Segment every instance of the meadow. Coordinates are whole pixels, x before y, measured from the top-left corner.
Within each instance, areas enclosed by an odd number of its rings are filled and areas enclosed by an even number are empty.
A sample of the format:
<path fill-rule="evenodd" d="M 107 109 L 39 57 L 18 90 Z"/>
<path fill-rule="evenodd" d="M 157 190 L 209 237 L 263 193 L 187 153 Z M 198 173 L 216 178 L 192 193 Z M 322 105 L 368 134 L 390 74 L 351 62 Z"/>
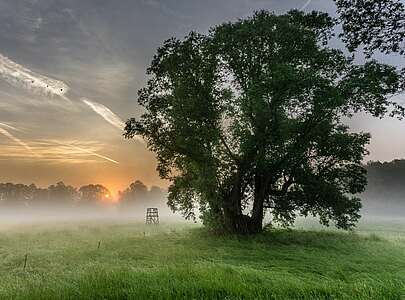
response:
<path fill-rule="evenodd" d="M 256 236 L 218 236 L 208 232 L 199 225 L 187 224 L 163 223 L 157 226 L 123 220 L 119 221 L 86 221 L 16 224 L 0 224 L 0 299 L 7 299 L 405 299 L 405 223 L 398 221 L 384 221 L 362 222 L 354 233 L 322 229 L 311 222 L 301 222 L 292 230 L 272 229 Z M 25 254 L 27 258 L 24 270 Z"/>

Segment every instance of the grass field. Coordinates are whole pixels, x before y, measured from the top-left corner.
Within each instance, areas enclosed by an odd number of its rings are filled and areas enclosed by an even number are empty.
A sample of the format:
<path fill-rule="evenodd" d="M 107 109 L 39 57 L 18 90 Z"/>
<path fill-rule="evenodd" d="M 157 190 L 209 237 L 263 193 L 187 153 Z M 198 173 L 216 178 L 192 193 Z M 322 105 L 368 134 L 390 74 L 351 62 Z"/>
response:
<path fill-rule="evenodd" d="M 362 223 L 356 233 L 320 230 L 311 224 L 300 223 L 295 230 L 273 230 L 254 237 L 222 236 L 212 236 L 197 225 L 163 224 L 157 227 L 121 221 L 61 223 L 11 226 L 0 225 L 0 299 L 7 299 L 405 299 L 405 223 Z M 24 254 L 28 254 L 26 267 L 24 271 Z"/>

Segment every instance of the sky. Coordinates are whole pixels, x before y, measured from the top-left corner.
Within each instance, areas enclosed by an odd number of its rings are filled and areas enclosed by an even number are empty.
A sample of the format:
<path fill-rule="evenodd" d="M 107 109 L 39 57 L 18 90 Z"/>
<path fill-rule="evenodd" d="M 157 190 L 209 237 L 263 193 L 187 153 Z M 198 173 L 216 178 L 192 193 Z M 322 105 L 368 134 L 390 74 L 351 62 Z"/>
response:
<path fill-rule="evenodd" d="M 122 135 L 122 122 L 131 117 L 139 117 L 143 110 L 137 103 L 137 90 L 145 84 L 147 78 L 145 72 L 157 48 L 169 37 L 183 37 L 190 31 L 207 32 L 211 26 L 251 15 L 255 10 L 266 9 L 281 14 L 291 9 L 320 10 L 335 15 L 335 7 L 332 1 L 322 0 L 167 0 L 0 0 L 0 182 L 34 183 L 45 187 L 58 181 L 77 186 L 92 183 L 100 183 L 106 186 L 114 193 L 125 188 L 133 181 L 140 180 L 149 185 L 164 186 L 168 184 L 158 178 L 154 156 L 140 139 L 125 140 Z M 405 122 L 389 119 L 378 120 L 365 116 L 357 116 L 349 122 L 354 131 L 369 131 L 372 135 L 368 160 L 391 160 L 397 158 L 405 158 Z M 379 55 L 377 59 L 400 66 L 404 64 L 403 57 Z M 334 41 L 335 47 L 343 47 L 338 41 Z M 357 59 L 362 60 L 360 53 Z"/>

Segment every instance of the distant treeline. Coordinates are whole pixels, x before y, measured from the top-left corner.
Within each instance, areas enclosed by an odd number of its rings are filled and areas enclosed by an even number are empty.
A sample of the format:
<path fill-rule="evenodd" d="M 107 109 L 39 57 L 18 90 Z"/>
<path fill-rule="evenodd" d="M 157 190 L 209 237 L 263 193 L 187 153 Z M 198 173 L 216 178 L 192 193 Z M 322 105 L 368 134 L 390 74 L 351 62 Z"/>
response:
<path fill-rule="evenodd" d="M 402 215 L 405 211 L 405 159 L 398 159 L 390 162 L 386 162 L 374 161 L 368 162 L 366 166 L 368 183 L 365 192 L 362 194 L 363 204 L 365 210 L 374 214 L 397 214 Z"/>
<path fill-rule="evenodd" d="M 107 188 L 99 184 L 89 184 L 78 188 L 59 182 L 54 185 L 50 185 L 47 189 L 38 187 L 34 184 L 29 185 L 9 183 L 0 183 L 0 208 L 9 207 L 53 208 L 62 207 L 86 207 L 103 206 L 103 204 L 111 204 L 111 193 Z M 362 195 L 364 211 L 376 214 L 401 214 L 405 213 L 405 159 L 388 162 L 372 161 L 366 164 L 368 184 L 366 190 Z M 118 199 L 115 205 L 124 211 L 133 211 L 135 210 L 144 211 L 145 207 L 157 207 L 167 209 L 167 191 L 156 186 L 148 187 L 139 180 L 130 184 L 128 188 L 123 191 L 119 192 Z"/>
<path fill-rule="evenodd" d="M 34 184 L 27 185 L 23 184 L 5 183 L 0 183 L 0 208 L 5 207 L 16 208 L 29 207 L 34 208 L 83 207 L 103 206 L 103 204 L 112 204 L 110 191 L 104 186 L 100 184 L 91 184 L 76 188 L 59 181 L 56 185 L 51 185 L 47 188 L 42 188 L 38 187 Z M 153 205 L 157 206 L 165 205 L 166 201 L 166 192 L 161 188 L 154 186 L 149 189 L 140 181 L 135 181 L 124 191 L 119 193 L 119 197 L 116 205 L 123 208 L 133 208 Z"/>
<path fill-rule="evenodd" d="M 121 192 L 119 192 L 118 203 L 119 207 L 124 210 L 132 211 L 136 210 L 144 213 L 146 207 L 156 207 L 162 210 L 169 211 L 167 204 L 167 191 L 157 186 L 153 186 L 149 188 L 139 180 L 130 184 L 128 188 Z"/>

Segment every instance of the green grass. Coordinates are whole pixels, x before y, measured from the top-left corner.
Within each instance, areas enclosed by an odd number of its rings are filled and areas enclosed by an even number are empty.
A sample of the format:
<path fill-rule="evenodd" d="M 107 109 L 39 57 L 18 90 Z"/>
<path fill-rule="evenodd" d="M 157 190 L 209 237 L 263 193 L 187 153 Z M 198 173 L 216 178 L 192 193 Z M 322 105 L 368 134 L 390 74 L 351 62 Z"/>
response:
<path fill-rule="evenodd" d="M 0 227 L 0 299 L 7 299 L 405 299 L 405 224 L 387 224 L 375 223 L 361 224 L 357 233 L 320 230 L 307 224 L 297 225 L 298 230 L 275 230 L 253 237 L 227 236 L 213 236 L 197 225 L 162 224 L 158 227 L 122 222 L 85 222 L 69 224 L 65 223 Z M 23 270 L 24 256 L 28 252 L 28 266 Z M 102 244 L 98 250 L 98 241 Z"/>

